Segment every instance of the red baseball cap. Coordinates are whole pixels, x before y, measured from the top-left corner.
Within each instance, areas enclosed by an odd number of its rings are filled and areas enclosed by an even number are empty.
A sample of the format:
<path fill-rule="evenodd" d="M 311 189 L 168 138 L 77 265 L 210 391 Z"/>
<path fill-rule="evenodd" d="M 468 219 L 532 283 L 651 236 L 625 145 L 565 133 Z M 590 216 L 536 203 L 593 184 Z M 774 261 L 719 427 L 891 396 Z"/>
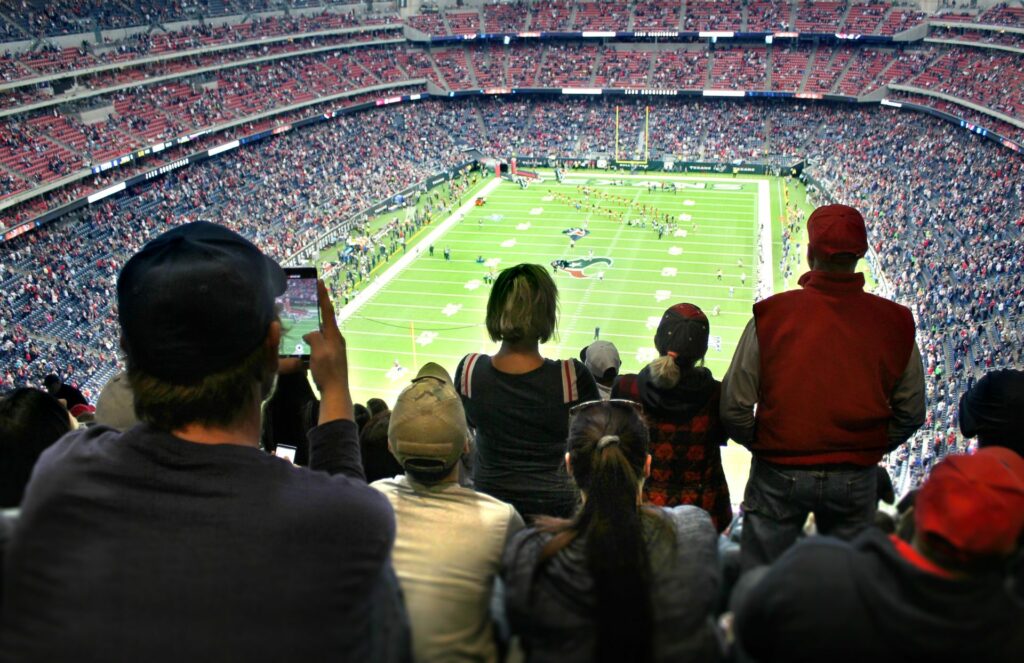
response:
<path fill-rule="evenodd" d="M 1009 449 L 991 447 L 982 449 L 972 455 L 956 455 L 947 457 L 934 468 L 917 495 L 915 506 L 915 523 L 919 532 L 938 536 L 947 542 L 965 558 L 1007 556 L 1015 550 L 1024 528 L 1024 458 Z"/>
<path fill-rule="evenodd" d="M 69 412 L 73 417 L 77 418 L 83 415 L 88 414 L 94 414 L 96 409 L 92 405 L 84 404 L 77 404 L 70 409 Z"/>
<path fill-rule="evenodd" d="M 864 257 L 868 247 L 864 218 L 858 210 L 845 205 L 833 204 L 820 207 L 813 211 L 808 220 L 809 249 L 814 253 L 821 255 L 827 259 L 839 254 L 850 254 L 860 257 Z"/>

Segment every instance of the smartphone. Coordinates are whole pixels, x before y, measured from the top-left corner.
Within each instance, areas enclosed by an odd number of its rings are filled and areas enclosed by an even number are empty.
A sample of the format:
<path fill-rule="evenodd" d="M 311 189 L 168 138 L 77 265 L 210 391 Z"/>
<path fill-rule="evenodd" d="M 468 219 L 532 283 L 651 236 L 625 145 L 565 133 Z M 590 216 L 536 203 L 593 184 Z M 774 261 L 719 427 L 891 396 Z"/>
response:
<path fill-rule="evenodd" d="M 274 454 L 277 457 L 285 459 L 294 464 L 295 463 L 296 447 L 294 446 L 278 444 L 275 449 Z"/>
<path fill-rule="evenodd" d="M 282 334 L 279 354 L 283 357 L 297 357 L 308 361 L 311 350 L 309 345 L 303 340 L 302 336 L 320 329 L 320 311 L 317 292 L 317 270 L 313 267 L 284 267 L 287 282 L 285 291 L 277 300 L 280 321 L 282 326 Z"/>

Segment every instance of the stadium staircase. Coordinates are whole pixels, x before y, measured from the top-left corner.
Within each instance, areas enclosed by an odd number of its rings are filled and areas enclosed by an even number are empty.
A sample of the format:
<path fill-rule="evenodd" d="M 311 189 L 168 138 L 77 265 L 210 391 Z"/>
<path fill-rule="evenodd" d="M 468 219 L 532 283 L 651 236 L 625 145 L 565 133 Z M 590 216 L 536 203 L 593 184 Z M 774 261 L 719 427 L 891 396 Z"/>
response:
<path fill-rule="evenodd" d="M 790 29 L 794 29 L 797 23 L 798 9 L 798 3 L 794 1 L 789 1 L 790 8 L 790 12 L 789 16 L 787 20 L 790 27 Z"/>
<path fill-rule="evenodd" d="M 526 15 L 525 22 L 523 26 L 523 31 L 527 31 L 531 30 L 531 26 L 532 20 L 534 15 L 532 10 L 527 10 Z"/>
<path fill-rule="evenodd" d="M 447 18 L 446 12 L 442 11 L 439 14 L 445 29 L 445 34 L 451 35 L 456 34 L 452 27 Z"/>
<path fill-rule="evenodd" d="M 686 4 L 685 0 L 683 0 L 682 5 L 680 11 L 678 24 L 675 27 L 675 29 L 680 31 L 684 30 L 684 24 Z"/>
<path fill-rule="evenodd" d="M 881 21 L 876 26 L 872 33 L 873 34 L 879 34 L 884 26 L 888 23 L 890 17 L 893 12 L 898 10 L 902 10 L 904 8 L 898 7 L 895 3 L 888 8 L 883 16 Z"/>
<path fill-rule="evenodd" d="M 509 58 L 505 56 L 504 51 L 501 56 L 501 64 L 504 80 L 507 86 L 511 86 L 511 82 L 509 67 Z M 508 46 L 504 46 L 503 49 L 508 49 Z"/>
<path fill-rule="evenodd" d="M 227 13 L 227 7 L 223 0 L 208 0 L 209 13 L 213 16 L 218 16 Z"/>
<path fill-rule="evenodd" d="M 898 58 L 892 58 L 878 73 L 870 83 L 867 91 L 875 90 L 883 85 L 883 81 L 886 81 L 888 72 L 891 68 L 897 64 Z"/>
<path fill-rule="evenodd" d="M 32 35 L 26 30 L 22 26 L 19 21 L 14 20 L 14 18 L 6 12 L 0 10 L 0 18 L 6 23 L 20 32 L 24 37 L 24 39 L 33 39 Z"/>
<path fill-rule="evenodd" d="M 592 63 L 592 67 L 590 76 L 588 79 L 588 87 L 594 87 L 595 85 L 597 76 L 604 59 L 604 49 L 599 48 L 596 57 Z"/>
<path fill-rule="evenodd" d="M 576 19 L 577 11 L 578 4 L 573 3 L 570 13 L 567 25 L 570 26 L 566 29 L 572 30 L 576 23 Z"/>
<path fill-rule="evenodd" d="M 11 169 L 4 163 L 0 162 L 0 171 L 10 175 L 14 178 L 25 182 L 29 182 L 30 180 L 22 175 L 18 172 Z"/>
<path fill-rule="evenodd" d="M 772 90 L 773 57 L 774 49 L 770 47 L 766 49 L 765 66 L 766 71 L 764 89 L 768 90 Z M 744 30 L 745 26 L 746 6 L 744 6 Z"/>
<path fill-rule="evenodd" d="M 709 51 L 709 55 L 704 79 L 702 84 L 702 88 L 707 89 L 711 89 L 713 79 L 712 74 L 714 67 L 715 53 Z"/>
<path fill-rule="evenodd" d="M 440 87 L 446 90 L 452 90 L 452 88 L 443 75 L 440 68 L 437 65 L 435 57 L 431 56 L 428 58 L 432 68 L 437 77 L 437 80 Z"/>
<path fill-rule="evenodd" d="M 472 113 L 480 132 L 480 136 L 484 137 L 485 141 L 489 139 L 489 134 L 485 123 L 477 105 L 477 102 L 474 100 L 472 108 Z"/>
<path fill-rule="evenodd" d="M 466 67 L 473 88 L 479 88 L 481 87 L 478 80 L 475 69 L 472 63 L 472 58 L 466 46 L 460 46 L 459 49 L 465 59 Z"/>
<path fill-rule="evenodd" d="M 838 24 L 837 32 L 843 32 L 843 28 L 847 23 L 848 18 L 851 10 L 853 6 L 851 3 L 847 3 L 846 8 L 842 15 Z M 842 78 L 842 76 L 839 77 Z"/>
<path fill-rule="evenodd" d="M 854 64 L 858 62 L 858 57 L 851 57 L 836 77 L 832 86 L 829 90 L 830 93 L 839 93 L 839 86 L 846 75 Z M 834 49 L 833 57 L 841 51 L 838 49 Z"/>

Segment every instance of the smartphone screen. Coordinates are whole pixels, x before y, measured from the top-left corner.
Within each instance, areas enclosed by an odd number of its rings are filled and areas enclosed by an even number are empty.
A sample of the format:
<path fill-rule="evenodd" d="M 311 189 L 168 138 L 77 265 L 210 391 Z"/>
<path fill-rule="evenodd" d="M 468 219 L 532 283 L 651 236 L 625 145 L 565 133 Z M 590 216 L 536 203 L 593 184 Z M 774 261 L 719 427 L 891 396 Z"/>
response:
<path fill-rule="evenodd" d="M 311 267 L 284 268 L 287 280 L 286 290 L 277 300 L 282 330 L 280 356 L 308 359 L 310 354 L 310 346 L 303 341 L 303 336 L 320 328 L 320 318 L 317 294 L 317 276 L 316 269 Z"/>
<path fill-rule="evenodd" d="M 296 452 L 296 447 L 287 445 L 278 444 L 275 449 L 274 454 L 277 457 L 285 459 L 294 464 Z"/>

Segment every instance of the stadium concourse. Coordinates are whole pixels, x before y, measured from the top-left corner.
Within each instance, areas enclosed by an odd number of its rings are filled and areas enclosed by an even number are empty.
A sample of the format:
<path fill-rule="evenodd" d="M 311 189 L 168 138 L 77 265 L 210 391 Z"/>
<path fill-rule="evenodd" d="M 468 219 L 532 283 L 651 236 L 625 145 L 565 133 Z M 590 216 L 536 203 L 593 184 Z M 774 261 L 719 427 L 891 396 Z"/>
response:
<path fill-rule="evenodd" d="M 723 378 L 755 301 L 792 287 L 807 268 L 807 214 L 818 205 L 843 202 L 864 213 L 869 249 L 864 263 L 870 290 L 911 309 L 924 368 L 925 425 L 881 460 L 899 497 L 912 497 L 944 458 L 976 451 L 979 443 L 961 417 L 960 398 L 989 373 L 1024 367 L 1024 6 L 1016 2 L 929 11 L 896 3 L 747 0 L 528 1 L 373 7 L 338 2 L 233 0 L 85 2 L 0 2 L 0 243 L 0 392 L 39 386 L 53 373 L 94 403 L 125 363 L 115 284 L 125 262 L 156 236 L 194 221 L 211 221 L 239 233 L 283 265 L 315 264 L 321 271 L 347 339 L 351 389 L 361 403 L 382 399 L 362 437 L 365 471 L 402 472 L 386 448 L 387 408 L 423 365 L 436 362 L 454 376 L 465 354 L 498 350 L 483 321 L 496 277 L 515 263 L 540 263 L 552 274 L 562 296 L 558 336 L 541 348 L 545 357 L 568 359 L 598 337 L 618 346 L 622 373 L 636 373 L 659 355 L 653 338 L 665 307 L 677 301 L 695 302 L 710 316 L 710 346 L 701 363 Z M 740 513 L 750 454 L 731 443 L 722 454 L 735 512 Z M 527 179 L 495 179 L 516 158 Z M 315 422 L 315 408 L 287 414 L 291 421 Z"/>

